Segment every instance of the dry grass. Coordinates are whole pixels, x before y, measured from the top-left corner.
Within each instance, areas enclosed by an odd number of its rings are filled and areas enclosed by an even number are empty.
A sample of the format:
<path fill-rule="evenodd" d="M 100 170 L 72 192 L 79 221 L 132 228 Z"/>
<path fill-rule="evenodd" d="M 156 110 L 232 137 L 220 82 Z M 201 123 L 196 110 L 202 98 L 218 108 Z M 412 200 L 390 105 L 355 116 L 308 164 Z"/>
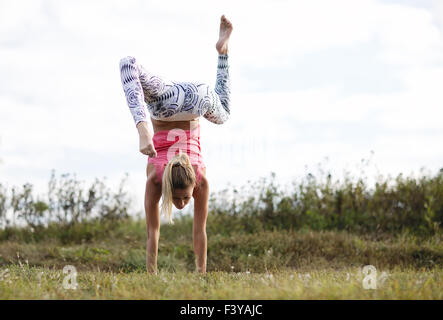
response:
<path fill-rule="evenodd" d="M 391 299 L 443 299 L 442 269 L 438 267 L 430 270 L 419 270 L 407 269 L 377 270 L 377 289 L 365 289 L 364 282 L 365 276 L 360 268 L 330 269 L 298 272 L 291 270 L 263 273 L 209 272 L 205 275 L 186 272 L 170 272 L 160 271 L 156 276 L 141 272 L 122 273 L 97 271 L 79 271 L 76 276 L 77 289 L 64 289 L 63 282 L 68 275 L 61 270 L 53 270 L 46 268 L 36 268 L 23 265 L 14 265 L 0 270 L 0 299 L 233 299 Z"/>

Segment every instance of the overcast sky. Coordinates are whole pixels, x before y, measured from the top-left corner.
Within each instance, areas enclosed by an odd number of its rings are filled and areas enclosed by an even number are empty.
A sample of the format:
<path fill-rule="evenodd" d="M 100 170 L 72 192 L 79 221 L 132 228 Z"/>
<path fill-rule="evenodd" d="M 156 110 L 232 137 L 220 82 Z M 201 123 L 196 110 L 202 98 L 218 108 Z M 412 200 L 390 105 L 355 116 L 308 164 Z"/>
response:
<path fill-rule="evenodd" d="M 278 180 L 285 183 L 304 175 L 327 157 L 327 167 L 339 176 L 344 169 L 357 171 L 362 159 L 371 158 L 371 173 L 417 175 L 422 166 L 434 173 L 443 166 L 443 0 L 391 1 L 384 0 L 200 1 L 124 1 L 0 0 L 0 169 L 0 182 L 9 186 L 30 182 L 44 193 L 52 168 L 57 173 L 75 173 L 79 179 L 87 181 L 106 176 L 113 187 L 129 172 L 129 189 L 134 194 L 136 209 L 142 209 L 147 157 L 138 152 L 138 136 L 122 90 L 118 66 L 120 58 L 130 54 L 155 73 L 176 81 L 202 81 L 215 85 L 217 59 L 216 44 L 220 17 L 223 13 L 232 21 L 234 28 L 229 47 L 232 100 L 230 121 L 220 126 L 201 119 L 201 145 L 212 192 L 222 189 L 230 183 L 238 186 L 274 171 Z"/>

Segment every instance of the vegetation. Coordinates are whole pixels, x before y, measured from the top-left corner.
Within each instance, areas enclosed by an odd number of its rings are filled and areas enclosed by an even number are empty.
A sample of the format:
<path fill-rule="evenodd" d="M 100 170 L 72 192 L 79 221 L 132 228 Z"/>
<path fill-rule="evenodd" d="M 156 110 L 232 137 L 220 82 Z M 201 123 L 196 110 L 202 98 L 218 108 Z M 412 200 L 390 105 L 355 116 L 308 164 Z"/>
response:
<path fill-rule="evenodd" d="M 332 176 L 321 171 L 317 176 L 310 173 L 298 183 L 294 182 L 291 189 L 284 189 L 276 183 L 274 173 L 270 176 L 237 188 L 226 189 L 210 196 L 210 216 L 214 216 L 216 229 L 211 231 L 227 235 L 234 232 L 251 233 L 268 230 L 345 230 L 357 234 L 400 233 L 405 232 L 420 236 L 440 234 L 443 220 L 443 169 L 433 176 L 424 175 L 419 178 L 405 177 L 400 173 L 395 179 L 379 177 L 374 189 L 370 188 L 363 177 L 354 181 L 346 174 L 343 181 L 337 180 L 333 182 Z M 66 241 L 80 241 L 84 238 L 75 238 L 72 233 L 80 222 L 89 228 L 95 221 L 106 222 L 110 228 L 116 222 L 129 216 L 130 199 L 124 189 L 126 178 L 122 180 L 119 190 L 115 193 L 110 190 L 103 181 L 97 180 L 85 191 L 78 180 L 68 174 L 63 174 L 57 182 L 53 171 L 48 187 L 47 195 L 42 198 L 34 196 L 32 184 L 24 184 L 22 188 L 12 187 L 10 192 L 0 183 L 0 222 L 5 228 L 0 234 L 0 240 L 7 240 L 18 236 L 25 241 L 57 237 Z M 16 220 L 24 221 L 28 228 L 18 231 L 15 225 Z M 95 232 L 88 237 L 99 236 Z M 8 218 L 8 210 L 13 218 Z"/>
<path fill-rule="evenodd" d="M 0 299 L 186 299 L 212 299 L 232 300 L 241 299 L 405 299 L 442 299 L 442 270 L 426 271 L 397 268 L 377 278 L 377 289 L 365 289 L 362 283 L 366 277 L 359 268 L 350 268 L 339 270 L 315 270 L 307 272 L 297 272 L 289 270 L 261 274 L 238 272 L 209 272 L 204 276 L 194 273 L 161 271 L 155 276 L 143 273 L 127 273 L 88 271 L 78 273 L 76 279 L 77 289 L 64 289 L 63 284 L 66 275 L 60 270 L 50 270 L 22 265 L 9 268 L 4 274 L 4 281 L 0 280 Z"/>
<path fill-rule="evenodd" d="M 353 181 L 349 176 L 334 182 L 329 173 L 310 174 L 289 188 L 283 188 L 276 183 L 275 175 L 257 180 L 239 188 L 233 187 L 211 194 L 207 226 L 208 244 L 208 275 L 196 275 L 192 242 L 192 215 L 176 216 L 174 225 L 164 224 L 161 228 L 158 262 L 159 274 L 155 276 L 146 274 L 146 230 L 145 221 L 130 214 L 130 198 L 124 190 L 125 178 L 116 192 L 110 190 L 104 181 L 97 180 L 86 189 L 74 176 L 63 174 L 57 180 L 53 171 L 46 196 L 35 196 L 32 184 L 10 188 L 0 185 L 0 299 L 17 298 L 124 298 L 159 299 L 297 299 L 302 298 L 325 299 L 378 299 L 441 299 L 443 252 L 441 226 L 443 215 L 443 170 L 433 175 L 423 175 L 418 178 L 399 176 L 392 178 L 379 177 L 371 189 L 363 177 Z M 384 279 L 376 291 L 362 288 L 362 268 L 371 264 Z M 64 275 L 61 269 L 68 265 L 74 266 L 78 273 L 79 290 L 64 290 L 61 286 Z"/>

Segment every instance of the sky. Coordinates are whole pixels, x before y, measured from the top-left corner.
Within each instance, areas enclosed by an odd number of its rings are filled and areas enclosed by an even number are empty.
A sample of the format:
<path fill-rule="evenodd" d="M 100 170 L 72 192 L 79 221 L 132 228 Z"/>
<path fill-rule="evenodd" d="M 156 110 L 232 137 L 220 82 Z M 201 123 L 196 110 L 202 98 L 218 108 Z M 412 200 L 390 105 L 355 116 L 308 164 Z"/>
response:
<path fill-rule="evenodd" d="M 231 118 L 224 125 L 215 125 L 201 118 L 201 145 L 211 191 L 221 190 L 230 185 L 243 185 L 274 172 L 277 180 L 283 184 L 300 179 L 320 164 L 339 179 L 344 171 L 359 173 L 363 162 L 370 160 L 366 170 L 370 180 L 377 175 L 421 175 L 424 169 L 435 174 L 443 165 L 443 0 L 389 0 L 196 1 L 84 0 L 76 1 L 54 0 L 0 0 L 0 183 L 9 186 L 32 182 L 38 192 L 45 193 L 52 169 L 58 175 L 71 172 L 86 184 L 104 176 L 111 187 L 117 187 L 125 173 L 129 174 L 128 189 L 134 200 L 134 210 L 142 210 L 146 175 L 147 157 L 138 152 L 138 135 L 124 97 L 118 66 L 120 58 L 131 55 L 153 73 L 177 81 L 200 81 L 215 85 L 217 54 L 215 48 L 221 14 L 225 14 L 234 27 L 229 46 L 231 86 Z"/>

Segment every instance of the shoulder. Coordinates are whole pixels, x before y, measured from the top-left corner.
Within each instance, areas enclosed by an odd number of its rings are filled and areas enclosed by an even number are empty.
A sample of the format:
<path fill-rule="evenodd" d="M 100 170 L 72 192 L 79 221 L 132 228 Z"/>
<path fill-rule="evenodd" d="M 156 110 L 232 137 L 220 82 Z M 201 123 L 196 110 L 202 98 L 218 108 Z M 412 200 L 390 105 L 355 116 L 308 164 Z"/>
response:
<path fill-rule="evenodd" d="M 193 165 L 194 170 L 196 177 L 196 188 L 207 188 L 209 187 L 209 183 L 206 177 L 206 168 L 204 167 L 200 167 L 200 168 L 195 165 Z"/>

